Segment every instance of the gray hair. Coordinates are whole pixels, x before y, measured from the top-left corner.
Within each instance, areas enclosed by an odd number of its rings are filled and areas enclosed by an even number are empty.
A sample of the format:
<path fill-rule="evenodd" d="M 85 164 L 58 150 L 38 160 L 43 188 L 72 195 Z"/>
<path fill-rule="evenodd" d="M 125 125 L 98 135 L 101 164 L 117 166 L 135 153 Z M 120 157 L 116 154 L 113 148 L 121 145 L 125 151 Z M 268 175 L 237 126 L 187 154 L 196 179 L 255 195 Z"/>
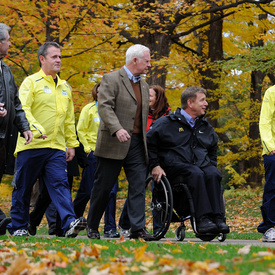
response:
<path fill-rule="evenodd" d="M 61 48 L 59 44 L 55 42 L 46 42 L 41 46 L 39 47 L 37 57 L 38 55 L 38 61 L 41 68 L 41 63 L 39 58 L 41 55 L 45 57 L 47 56 L 48 52 L 48 48 L 51 47 L 55 47 L 59 49 Z"/>
<path fill-rule="evenodd" d="M 150 54 L 150 49 L 147 47 L 143 45 L 139 44 L 135 44 L 135 45 L 130 46 L 126 52 L 126 65 L 130 63 L 133 59 L 134 58 L 139 58 L 137 59 L 143 58 L 144 54 L 144 52 L 148 51 Z"/>
<path fill-rule="evenodd" d="M 205 93 L 203 94 L 207 95 L 207 93 L 206 89 L 203 88 L 198 86 L 192 86 L 188 87 L 182 92 L 181 97 L 181 108 L 186 110 L 187 104 L 188 99 L 192 99 L 193 102 L 196 99 L 197 95 L 197 93 Z"/>
<path fill-rule="evenodd" d="M 1 43 L 5 43 L 4 42 L 7 38 L 7 33 L 9 33 L 11 29 L 10 27 L 3 23 L 0 23 L 0 39 Z"/>

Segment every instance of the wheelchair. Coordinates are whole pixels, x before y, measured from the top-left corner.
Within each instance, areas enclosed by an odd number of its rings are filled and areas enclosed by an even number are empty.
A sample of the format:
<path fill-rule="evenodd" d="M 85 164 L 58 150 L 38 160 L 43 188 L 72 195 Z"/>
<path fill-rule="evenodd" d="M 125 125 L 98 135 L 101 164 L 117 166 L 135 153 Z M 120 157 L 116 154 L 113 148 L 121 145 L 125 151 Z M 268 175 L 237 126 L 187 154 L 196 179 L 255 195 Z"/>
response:
<path fill-rule="evenodd" d="M 184 180 L 183 176 L 176 177 L 171 184 L 166 177 L 162 177 L 159 183 L 154 182 L 154 187 L 151 192 L 149 186 L 153 179 L 153 178 L 150 174 L 146 180 L 146 229 L 158 240 L 164 237 L 168 230 L 171 223 L 176 222 L 180 223 L 175 232 L 176 241 L 183 241 L 185 237 L 185 229 L 186 231 L 185 221 L 190 220 L 195 236 L 203 241 L 210 241 L 216 238 L 221 242 L 226 241 L 226 234 L 222 233 L 213 234 L 209 233 L 201 234 L 197 232 L 196 225 L 194 205 L 192 197 L 188 187 Z M 161 222 L 161 226 L 156 232 L 152 232 L 153 217 L 152 210 L 159 214 Z M 225 204 L 223 194 L 223 189 L 221 191 L 222 213 L 225 221 Z"/>

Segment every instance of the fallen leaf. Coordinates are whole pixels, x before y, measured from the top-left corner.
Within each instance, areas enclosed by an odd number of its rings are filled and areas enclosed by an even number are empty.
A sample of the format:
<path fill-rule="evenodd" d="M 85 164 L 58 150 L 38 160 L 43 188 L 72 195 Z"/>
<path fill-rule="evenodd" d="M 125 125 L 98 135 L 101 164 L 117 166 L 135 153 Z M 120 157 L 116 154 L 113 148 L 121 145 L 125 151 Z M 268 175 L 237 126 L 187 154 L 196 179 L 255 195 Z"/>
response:
<path fill-rule="evenodd" d="M 249 253 L 250 251 L 250 249 L 251 245 L 247 245 L 243 247 L 238 250 L 238 254 L 243 255 L 245 255 Z"/>

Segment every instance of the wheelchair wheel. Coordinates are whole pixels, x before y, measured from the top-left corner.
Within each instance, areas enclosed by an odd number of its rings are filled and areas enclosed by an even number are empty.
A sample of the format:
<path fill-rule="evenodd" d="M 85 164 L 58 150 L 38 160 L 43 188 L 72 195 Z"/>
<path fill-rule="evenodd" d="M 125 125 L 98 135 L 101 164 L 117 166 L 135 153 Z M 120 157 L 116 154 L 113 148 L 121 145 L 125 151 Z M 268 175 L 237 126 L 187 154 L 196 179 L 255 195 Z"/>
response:
<path fill-rule="evenodd" d="M 222 233 L 220 233 L 217 237 L 217 238 L 220 242 L 224 242 L 226 239 L 226 234 Z"/>
<path fill-rule="evenodd" d="M 183 241 L 185 237 L 185 228 L 186 227 L 180 226 L 176 229 L 175 234 L 175 236 L 177 241 Z"/>
<path fill-rule="evenodd" d="M 146 179 L 146 207 L 145 211 L 146 217 L 146 227 L 150 234 L 153 234 L 156 239 L 161 239 L 165 235 L 169 228 L 171 222 L 173 211 L 173 199 L 172 190 L 169 182 L 166 177 L 162 177 L 159 183 L 154 182 L 154 187 L 152 192 L 148 189 L 149 184 L 153 178 L 151 176 Z M 159 225 L 158 229 L 154 230 L 156 232 L 153 232 L 153 214 L 155 220 L 159 220 Z"/>

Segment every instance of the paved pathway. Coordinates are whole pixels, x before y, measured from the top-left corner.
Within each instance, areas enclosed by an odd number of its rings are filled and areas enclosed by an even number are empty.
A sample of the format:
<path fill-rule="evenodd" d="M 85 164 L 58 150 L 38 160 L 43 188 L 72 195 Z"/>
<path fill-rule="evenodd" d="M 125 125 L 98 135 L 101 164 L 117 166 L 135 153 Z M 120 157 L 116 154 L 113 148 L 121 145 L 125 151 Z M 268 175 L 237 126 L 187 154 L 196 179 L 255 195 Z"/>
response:
<path fill-rule="evenodd" d="M 215 239 L 209 242 L 208 243 L 212 245 L 234 245 L 247 246 L 245 245 L 260 246 L 274 248 L 275 250 L 275 242 L 263 242 L 260 240 L 251 240 L 231 239 L 227 239 L 223 242 L 218 241 L 217 237 Z M 186 238 L 182 241 L 180 242 L 178 241 L 174 238 L 163 238 L 163 239 L 156 241 L 162 243 L 166 242 L 179 243 L 190 243 L 188 242 L 195 243 L 200 243 L 204 244 L 207 242 L 204 242 L 198 238 Z M 36 237 L 42 237 L 46 238 L 48 237 L 55 238 L 55 236 L 45 235 L 36 235 Z M 83 239 L 87 239 L 87 235 L 80 235 L 76 238 Z M 104 238 L 102 235 L 101 238 L 103 240 L 116 240 L 118 239 Z"/>
<path fill-rule="evenodd" d="M 243 246 L 247 245 L 260 246 L 270 247 L 275 249 L 275 242 L 263 242 L 260 240 L 249 240 L 231 239 L 227 239 L 223 242 L 221 242 L 216 239 L 212 240 L 209 244 L 222 245 L 239 245 Z M 190 242 L 195 243 L 204 243 L 206 242 L 202 242 L 200 239 L 196 238 L 187 238 L 183 240 L 182 243 L 186 243 Z M 164 238 L 166 239 L 161 239 L 160 242 L 170 241 L 173 242 L 180 243 L 174 238 Z"/>

